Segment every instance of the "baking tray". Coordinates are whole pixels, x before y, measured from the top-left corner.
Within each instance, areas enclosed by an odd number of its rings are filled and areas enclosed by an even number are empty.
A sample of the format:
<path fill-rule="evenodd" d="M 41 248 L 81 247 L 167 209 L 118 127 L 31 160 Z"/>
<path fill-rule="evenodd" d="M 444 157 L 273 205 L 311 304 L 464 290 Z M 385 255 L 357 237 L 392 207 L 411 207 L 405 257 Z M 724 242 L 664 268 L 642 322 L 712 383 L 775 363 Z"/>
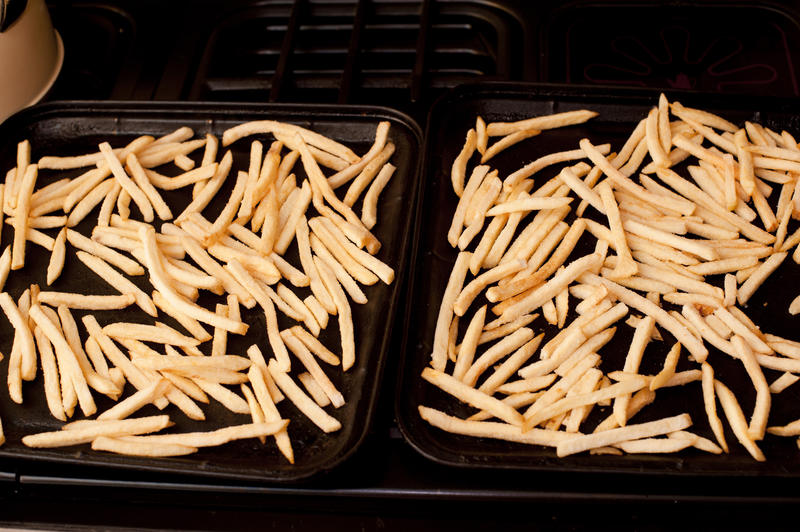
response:
<path fill-rule="evenodd" d="M 410 213 L 415 203 L 422 138 L 420 128 L 408 117 L 393 110 L 373 107 L 219 103 L 119 102 L 54 102 L 23 111 L 0 126 L 0 168 L 14 167 L 16 143 L 24 138 L 31 140 L 34 161 L 45 154 L 72 155 L 96 150 L 98 143 L 107 140 L 117 147 L 142 134 L 161 135 L 185 125 L 193 128 L 197 137 L 211 132 L 221 138 L 223 130 L 248 120 L 273 119 L 298 124 L 339 140 L 359 153 L 365 153 L 373 142 L 377 122 L 387 119 L 391 124 L 389 139 L 398 146 L 392 160 L 398 169 L 381 196 L 375 233 L 383 245 L 377 256 L 395 269 L 396 279 L 391 286 L 379 284 L 364 289 L 369 301 L 366 305 L 352 305 L 357 342 L 356 363 L 344 376 L 337 370 L 325 371 L 348 401 L 342 408 L 328 411 L 342 423 L 341 431 L 325 435 L 286 400 L 278 405 L 283 416 L 291 419 L 289 430 L 297 462 L 291 466 L 270 442 L 263 447 L 258 440 L 245 440 L 202 450 L 188 457 L 160 459 L 132 458 L 91 451 L 88 445 L 58 449 L 28 449 L 20 443 L 22 435 L 58 429 L 61 425 L 47 410 L 41 378 L 23 385 L 24 404 L 11 403 L 5 385 L 0 393 L 0 409 L 7 441 L 0 449 L 0 457 L 187 474 L 230 479 L 283 482 L 298 481 L 326 472 L 353 454 L 368 432 L 376 404 L 394 316 L 401 293 L 412 223 Z M 115 292 L 78 260 L 71 249 L 61 276 L 52 289 L 104 294 Z M 232 424 L 251 422 L 249 416 L 232 414 L 212 399 L 204 409 L 208 422 L 192 422 L 171 405 L 166 410 L 176 424 L 173 431 L 206 430 Z M 50 252 L 29 243 L 26 268 L 10 275 L 6 289 L 16 299 L 31 282 L 46 288 L 44 273 Z M 242 310 L 242 318 L 251 325 L 247 336 L 229 335 L 228 352 L 244 355 L 247 347 L 255 342 L 269 358 L 264 315 L 258 308 Z M 259 135 L 233 143 L 234 163 L 230 176 L 247 167 L 250 139 L 272 142 L 271 136 Z M 100 325 L 118 320 L 146 321 L 145 313 L 129 310 L 97 312 Z M 213 220 L 227 200 L 235 179 L 230 178 L 204 213 Z M 336 352 L 340 352 L 338 326 L 334 316 L 319 338 Z M 163 194 L 175 214 L 189 202 L 185 190 Z M 7 320 L 0 320 L 0 352 L 10 353 L 12 334 Z M 56 178 L 80 174 L 78 170 L 66 172 L 42 171 L 39 187 Z M 110 399 L 95 393 L 99 413 L 111 405 Z M 77 229 L 85 234 L 95 222 L 96 210 Z M 294 243 L 285 254 L 289 261 L 299 266 Z M 11 227 L 5 226 L 2 237 L 5 243 L 12 241 Z M 149 293 L 148 283 L 142 277 L 133 280 Z M 150 415 L 159 412 L 151 405 L 137 415 Z M 216 296 L 203 294 L 200 304 L 216 301 Z M 279 313 L 281 329 L 293 324 Z M 7 359 L 0 364 L 0 373 L 6 375 Z M 294 169 L 300 180 L 304 175 L 300 164 Z M 303 298 L 308 289 L 294 289 Z M 134 208 L 131 218 L 141 219 Z M 74 419 L 82 417 L 77 409 Z M 76 320 L 84 313 L 75 312 Z M 172 326 L 181 327 L 165 318 Z"/>
<path fill-rule="evenodd" d="M 422 380 L 419 375 L 429 361 L 435 324 L 441 299 L 457 253 L 445 239 L 457 201 L 449 180 L 451 163 L 463 145 L 465 135 L 478 114 L 488 121 L 511 121 L 543 114 L 586 108 L 601 113 L 586 124 L 550 131 L 524 141 L 494 158 L 489 164 L 503 177 L 532 160 L 551 152 L 577 148 L 580 138 L 589 137 L 595 145 L 608 142 L 617 150 L 638 121 L 657 103 L 658 90 L 505 83 L 488 83 L 460 86 L 441 98 L 432 109 L 427 128 L 424 181 L 416 223 L 418 228 L 409 288 L 404 357 L 398 377 L 396 415 L 402 435 L 419 452 L 438 463 L 471 468 L 511 468 L 532 470 L 711 475 L 778 475 L 800 476 L 800 454 L 793 439 L 767 435 L 761 445 L 768 462 L 756 463 L 742 448 L 724 421 L 730 454 L 716 457 L 690 448 L 675 455 L 592 456 L 585 454 L 558 459 L 554 449 L 450 434 L 429 425 L 419 417 L 417 406 L 423 404 L 464 418 L 475 411 Z M 671 100 L 719 113 L 736 124 L 752 119 L 778 131 L 800 132 L 800 106 L 796 100 L 763 99 L 682 92 L 666 93 Z M 788 305 L 798 292 L 798 266 L 788 259 L 752 297 L 745 311 L 767 332 L 798 340 L 800 319 L 787 314 Z M 699 383 L 691 383 L 690 389 L 670 388 L 659 391 L 655 402 L 633 418 L 633 422 L 644 422 L 688 411 L 694 423 L 692 430 L 713 439 L 703 408 Z M 756 395 L 740 363 L 712 349 L 709 359 L 718 378 L 736 390 L 745 415 L 750 416 Z M 620 322 L 614 339 L 602 351 L 602 370 L 621 369 L 633 329 Z M 794 385 L 775 397 L 769 425 L 780 425 L 800 417 L 800 408 L 789 407 L 800 399 L 800 386 Z M 653 374 L 659 371 L 673 338 L 663 331 L 664 342 L 650 342 L 640 371 Z M 556 333 L 540 316 L 529 327 L 546 334 L 543 344 Z M 584 237 L 568 261 L 592 251 L 595 240 Z M 585 426 L 590 428 L 610 413 L 610 408 L 595 408 Z M 557 174 L 560 165 L 539 172 L 535 188 Z M 677 371 L 697 367 L 686 360 L 685 349 Z M 769 383 L 781 373 L 764 369 Z M 462 319 L 459 338 L 469 319 Z M 480 304 L 477 299 L 467 317 Z M 792 222 L 790 232 L 798 226 Z M 568 322 L 576 315 L 571 311 Z"/>

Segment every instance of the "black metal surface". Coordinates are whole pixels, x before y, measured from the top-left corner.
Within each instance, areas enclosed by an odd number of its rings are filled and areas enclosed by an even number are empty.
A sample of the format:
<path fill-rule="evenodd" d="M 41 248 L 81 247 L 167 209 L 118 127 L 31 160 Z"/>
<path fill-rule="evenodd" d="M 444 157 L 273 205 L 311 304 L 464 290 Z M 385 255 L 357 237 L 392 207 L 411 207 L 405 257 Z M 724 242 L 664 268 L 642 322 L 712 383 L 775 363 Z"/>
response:
<path fill-rule="evenodd" d="M 463 144 L 465 134 L 478 115 L 488 122 L 518 120 L 527 117 L 584 108 L 599 112 L 599 116 L 581 125 L 550 131 L 520 143 L 487 163 L 505 176 L 533 160 L 548 153 L 578 148 L 579 139 L 588 138 L 595 144 L 610 142 L 617 151 L 635 126 L 657 102 L 657 91 L 488 83 L 460 86 L 434 105 L 427 128 L 425 171 L 426 179 L 417 224 L 419 228 L 412 271 L 413 287 L 407 297 L 409 313 L 405 328 L 410 334 L 396 396 L 398 424 L 407 440 L 424 455 L 440 463 L 462 467 L 530 469 L 540 471 L 604 472 L 689 475 L 746 476 L 800 476 L 800 457 L 794 439 L 767 435 L 761 445 L 769 460 L 759 464 L 740 446 L 732 443 L 730 455 L 716 456 L 690 449 L 675 455 L 574 456 L 558 459 L 553 449 L 450 434 L 434 428 L 420 418 L 416 408 L 423 404 L 464 418 L 475 411 L 420 379 L 419 375 L 430 359 L 433 335 L 441 298 L 458 251 L 449 246 L 446 236 L 457 201 L 449 177 L 452 162 Z M 755 104 L 744 96 L 709 97 L 701 94 L 681 93 L 673 96 L 684 104 L 715 112 L 742 126 L 745 120 L 757 121 L 776 130 L 800 131 L 796 101 L 775 99 Z M 760 288 L 746 306 L 746 312 L 763 331 L 797 340 L 797 321 L 787 310 L 795 292 L 784 287 L 796 284 L 797 265 L 789 260 Z M 713 440 L 704 409 L 699 381 L 688 386 L 661 390 L 655 402 L 634 419 L 640 423 L 686 412 L 694 419 L 693 431 Z M 756 397 L 742 364 L 711 348 L 708 361 L 715 369 L 716 377 L 738 392 L 744 412 L 751 412 Z M 613 340 L 601 350 L 603 372 L 622 369 L 633 329 L 620 323 Z M 774 398 L 770 425 L 782 425 L 799 417 L 800 387 L 791 387 Z M 650 343 L 640 371 L 646 374 L 657 374 L 674 339 L 666 333 L 663 341 Z M 530 325 L 536 333 L 545 332 L 545 343 L 558 331 L 540 317 Z M 588 431 L 610 414 L 610 408 L 595 408 L 585 424 Z M 568 261 L 592 252 L 595 240 L 589 236 L 580 242 Z M 535 188 L 555 176 L 563 165 L 556 165 L 535 175 Z M 683 356 L 678 371 L 697 367 Z M 722 275 L 707 277 L 705 281 L 721 287 Z M 764 369 L 769 383 L 782 373 Z M 735 443 L 733 432 L 726 432 L 727 440 Z M 462 335 L 468 321 L 465 316 L 460 327 Z M 473 310 L 485 301 L 481 298 L 473 303 Z M 586 216 L 593 217 L 594 211 L 588 208 Z"/>
<path fill-rule="evenodd" d="M 22 435 L 58 429 L 62 424 L 49 415 L 39 380 L 23 388 L 25 403 L 15 406 L 5 391 L 0 393 L 7 442 L 0 448 L 1 457 L 196 475 L 241 480 L 299 481 L 329 470 L 353 454 L 369 430 L 389 346 L 389 339 L 404 274 L 404 259 L 409 240 L 411 220 L 406 214 L 414 205 L 421 135 L 417 126 L 400 113 L 381 108 L 273 105 L 88 102 L 46 104 L 20 113 L 0 127 L 0 137 L 11 140 L 0 149 L 0 168 L 14 167 L 16 142 L 28 138 L 33 146 L 33 159 L 56 153 L 64 155 L 89 152 L 104 140 L 120 146 L 140 135 L 162 135 L 182 126 L 191 126 L 199 137 L 211 132 L 219 137 L 226 128 L 249 120 L 270 118 L 300 124 L 344 143 L 357 152 L 365 152 L 371 146 L 378 121 L 387 119 L 391 124 L 389 138 L 398 147 L 393 161 L 398 171 L 382 195 L 379 207 L 379 221 L 374 233 L 384 246 L 377 256 L 396 269 L 397 282 L 387 287 L 381 283 L 364 289 L 370 301 L 364 305 L 354 305 L 353 316 L 357 338 L 355 365 L 343 376 L 339 370 L 326 371 L 347 399 L 346 405 L 330 413 L 342 422 L 342 430 L 328 435 L 321 432 L 287 401 L 278 407 L 291 422 L 290 430 L 296 459 L 295 465 L 288 464 L 273 445 L 261 446 L 257 440 L 238 442 L 180 459 L 136 459 L 89 451 L 87 446 L 62 449 L 30 449 L 21 444 Z M 70 253 L 61 277 L 51 289 L 82 293 L 115 293 Z M 44 272 L 49 253 L 41 247 L 29 246 L 26 268 L 11 275 L 5 288 L 15 299 L 33 282 L 45 286 Z M 235 415 L 213 401 L 207 408 L 207 422 L 192 422 L 176 410 L 168 410 L 179 432 L 208 429 L 250 421 L 248 416 Z M 242 319 L 251 326 L 246 336 L 229 336 L 228 352 L 243 355 L 252 343 L 269 352 L 263 313 L 257 308 L 242 310 Z M 96 312 L 101 325 L 114 321 L 142 321 L 146 317 L 138 310 Z M 235 155 L 231 176 L 247 166 L 250 138 L 230 145 Z M 211 219 L 223 208 L 234 180 L 229 178 L 206 212 Z M 180 212 L 191 199 L 185 189 L 164 195 L 174 212 Z M 340 341 L 335 322 L 319 336 L 325 345 L 336 346 Z M 12 332 L 7 323 L 0 327 L 0 350 L 10 352 Z M 39 186 L 84 170 L 69 172 L 40 172 Z M 76 229 L 88 235 L 94 223 L 91 214 Z M 99 412 L 110 406 L 109 399 L 97 398 Z M 150 286 L 140 277 L 133 280 L 149 294 Z M 208 308 L 218 297 L 209 295 L 200 301 Z M 290 327 L 290 320 L 280 316 L 280 328 Z M 286 257 L 298 264 L 293 246 Z M 158 413 L 151 406 L 142 415 Z M 306 296 L 307 289 L 297 289 L 301 298 Z M 7 227 L 6 238 L 9 242 L 11 231 Z M 384 319 L 373 319 L 379 312 Z"/>

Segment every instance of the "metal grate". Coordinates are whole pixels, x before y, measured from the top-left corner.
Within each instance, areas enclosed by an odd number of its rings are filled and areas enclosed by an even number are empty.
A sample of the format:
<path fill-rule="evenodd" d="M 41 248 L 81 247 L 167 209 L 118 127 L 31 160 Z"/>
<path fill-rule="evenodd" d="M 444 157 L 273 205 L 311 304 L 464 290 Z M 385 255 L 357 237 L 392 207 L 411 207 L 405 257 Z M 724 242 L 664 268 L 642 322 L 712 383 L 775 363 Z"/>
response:
<path fill-rule="evenodd" d="M 324 3 L 299 0 L 293 2 L 271 3 L 233 13 L 212 30 L 187 96 L 194 100 L 232 100 L 305 102 L 384 103 L 403 108 L 418 102 L 429 102 L 441 91 L 460 83 L 481 79 L 520 79 L 522 65 L 514 65 L 510 52 L 521 40 L 521 27 L 506 11 L 479 2 L 446 2 L 430 0 L 419 2 L 356 0 Z"/>

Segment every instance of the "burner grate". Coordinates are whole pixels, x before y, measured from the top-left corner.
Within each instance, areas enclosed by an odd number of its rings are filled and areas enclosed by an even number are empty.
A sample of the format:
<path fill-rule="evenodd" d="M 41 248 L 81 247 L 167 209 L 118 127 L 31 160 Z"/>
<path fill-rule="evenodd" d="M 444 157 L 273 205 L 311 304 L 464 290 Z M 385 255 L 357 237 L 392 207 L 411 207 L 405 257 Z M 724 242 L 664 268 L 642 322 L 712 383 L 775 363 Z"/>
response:
<path fill-rule="evenodd" d="M 546 25 L 547 34 L 543 41 L 544 70 L 550 81 L 585 84 L 618 85 L 783 96 L 799 96 L 796 51 L 800 42 L 800 28 L 794 20 L 777 10 L 743 5 L 672 5 L 580 5 L 555 12 Z"/>
<path fill-rule="evenodd" d="M 406 110 L 416 102 L 429 102 L 443 90 L 464 82 L 489 79 L 520 79 L 522 66 L 511 55 L 513 48 L 521 46 L 522 32 L 518 22 L 504 10 L 477 2 L 446 2 L 430 0 L 419 2 L 360 0 L 325 2 L 299 0 L 292 3 L 271 3 L 233 13 L 212 30 L 188 92 L 188 98 L 194 100 L 230 100 L 391 104 Z"/>

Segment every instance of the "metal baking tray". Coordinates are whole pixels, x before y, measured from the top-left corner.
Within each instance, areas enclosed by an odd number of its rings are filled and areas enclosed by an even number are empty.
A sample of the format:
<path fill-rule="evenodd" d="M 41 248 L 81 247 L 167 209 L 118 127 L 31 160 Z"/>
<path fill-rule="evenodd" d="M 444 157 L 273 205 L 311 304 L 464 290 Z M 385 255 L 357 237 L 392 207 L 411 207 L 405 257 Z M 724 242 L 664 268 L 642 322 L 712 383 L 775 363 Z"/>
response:
<path fill-rule="evenodd" d="M 359 153 L 365 153 L 373 142 L 376 125 L 383 119 L 391 123 L 389 138 L 398 147 L 391 161 L 398 169 L 380 198 L 375 236 L 383 243 L 377 256 L 395 269 L 396 279 L 389 287 L 381 283 L 364 289 L 369 301 L 366 305 L 352 304 L 357 346 L 355 365 L 344 375 L 337 369 L 326 372 L 348 401 L 342 408 L 327 410 L 343 424 L 340 431 L 326 435 L 309 421 L 287 400 L 277 405 L 284 417 L 291 419 L 289 430 L 295 454 L 295 465 L 290 465 L 269 441 L 264 446 L 257 440 L 245 440 L 202 450 L 188 457 L 159 459 L 136 458 L 91 451 L 88 445 L 55 449 L 28 449 L 19 440 L 26 434 L 59 429 L 61 425 L 47 410 L 41 377 L 23 385 L 23 405 L 11 403 L 5 386 L 0 393 L 0 409 L 7 441 L 0 449 L 1 457 L 69 464 L 80 464 L 244 480 L 282 482 L 300 481 L 328 471 L 354 453 L 368 432 L 376 405 L 394 317 L 400 296 L 412 226 L 410 212 L 415 204 L 422 137 L 416 122 L 399 112 L 376 107 L 219 103 L 121 102 L 52 102 L 21 112 L 0 127 L 0 168 L 8 169 L 15 166 L 16 143 L 24 138 L 31 141 L 33 162 L 43 155 L 73 155 L 96 150 L 98 143 L 107 140 L 117 147 L 143 134 L 162 135 L 182 126 L 190 126 L 200 138 L 208 132 L 220 136 L 229 127 L 249 120 L 272 119 L 298 124 L 343 142 Z M 85 267 L 68 247 L 67 264 L 52 289 L 90 293 L 115 293 L 108 285 Z M 208 430 L 232 424 L 251 422 L 249 416 L 233 414 L 211 398 L 209 406 L 201 405 L 206 414 L 207 422 L 192 422 L 171 405 L 165 410 L 176 424 L 172 431 Z M 33 282 L 46 289 L 45 272 L 50 252 L 29 243 L 25 269 L 12 273 L 5 288 L 15 299 Z M 258 308 L 242 309 L 242 318 L 251 325 L 246 336 L 229 335 L 228 352 L 243 355 L 247 347 L 257 343 L 268 358 L 270 354 L 263 313 Z M 271 143 L 271 136 L 260 135 L 233 143 L 234 163 L 231 175 L 247 167 L 250 140 L 257 138 Z M 119 320 L 145 320 L 144 312 L 128 310 L 97 312 L 101 324 Z M 213 220 L 227 200 L 234 179 L 230 178 L 204 213 Z M 341 350 L 335 316 L 319 338 L 336 352 Z M 175 214 L 190 201 L 185 189 L 163 194 Z M 0 351 L 9 354 L 13 335 L 6 319 L 0 322 Z M 62 172 L 42 171 L 38 187 L 65 176 L 79 175 L 81 170 Z M 111 405 L 109 398 L 95 394 L 99 413 Z M 85 234 L 91 228 L 96 211 L 77 227 Z M 287 252 L 286 259 L 299 266 L 294 243 Z M 11 228 L 6 225 L 2 235 L 4 244 L 12 241 Z M 152 289 L 142 276 L 133 280 L 148 292 Z M 210 304 L 217 296 L 203 294 L 199 303 Z M 282 329 L 293 324 L 279 313 L 279 324 Z M 151 405 L 137 415 L 149 415 L 159 412 Z M 300 164 L 294 169 L 299 178 L 305 177 Z M 305 298 L 307 289 L 292 289 Z M 5 375 L 7 356 L 0 369 Z M 78 408 L 73 419 L 82 417 Z M 83 312 L 73 312 L 78 320 Z M 140 219 L 135 209 L 131 216 Z M 165 317 L 165 322 L 179 326 Z"/>
<path fill-rule="evenodd" d="M 471 468 L 507 468 L 549 471 L 575 471 L 707 475 L 751 475 L 800 476 L 800 455 L 794 439 L 768 435 L 760 445 L 768 460 L 762 464 L 751 459 L 724 422 L 731 454 L 716 456 L 689 449 L 674 455 L 591 456 L 586 454 L 557 459 L 554 449 L 450 434 L 433 427 L 419 417 L 418 405 L 427 405 L 464 418 L 475 411 L 422 380 L 419 375 L 429 361 L 435 324 L 441 299 L 457 253 L 447 242 L 446 235 L 457 201 L 449 180 L 450 168 L 478 114 L 489 121 L 511 121 L 543 114 L 585 108 L 599 112 L 599 116 L 582 125 L 544 132 L 505 151 L 488 163 L 503 177 L 527 163 L 547 153 L 577 148 L 580 138 L 588 137 L 596 144 L 612 142 L 612 150 L 618 150 L 637 122 L 657 103 L 657 90 L 503 83 L 486 83 L 460 86 L 441 98 L 431 110 L 427 127 L 424 188 L 421 193 L 406 321 L 405 361 L 401 363 L 396 396 L 396 416 L 403 436 L 419 452 L 438 463 Z M 666 94 L 670 99 L 717 113 L 738 124 L 751 119 L 778 131 L 800 132 L 800 105 L 794 100 L 771 99 L 675 92 Z M 788 305 L 797 294 L 798 267 L 789 257 L 777 272 L 756 292 L 745 310 L 764 331 L 797 340 L 800 318 L 789 316 Z M 654 403 L 641 411 L 631 422 L 644 422 L 688 411 L 694 423 L 692 430 L 713 439 L 703 408 L 699 381 L 684 388 L 661 389 Z M 745 413 L 749 417 L 756 395 L 740 363 L 713 349 L 709 358 L 718 378 L 735 390 Z M 800 408 L 791 406 L 800 400 L 800 386 L 795 385 L 774 397 L 769 425 L 780 425 L 800 417 Z M 633 329 L 620 322 L 614 339 L 601 352 L 604 371 L 621 369 Z M 650 342 L 640 371 L 653 374 L 660 370 L 666 353 L 675 339 L 662 331 L 664 342 Z M 593 250 L 594 239 L 584 237 L 568 261 Z M 540 317 L 528 327 L 545 332 L 545 343 L 556 332 Z M 585 425 L 590 428 L 610 413 L 610 408 L 595 408 Z M 558 172 L 559 164 L 536 175 L 536 188 Z M 677 371 L 698 367 L 687 361 L 684 349 Z M 764 369 L 769 383 L 781 373 Z M 710 283 L 722 282 L 709 276 Z M 771 199 L 776 202 L 778 187 Z M 467 326 L 461 323 L 460 336 Z M 798 226 L 792 221 L 790 232 Z"/>

